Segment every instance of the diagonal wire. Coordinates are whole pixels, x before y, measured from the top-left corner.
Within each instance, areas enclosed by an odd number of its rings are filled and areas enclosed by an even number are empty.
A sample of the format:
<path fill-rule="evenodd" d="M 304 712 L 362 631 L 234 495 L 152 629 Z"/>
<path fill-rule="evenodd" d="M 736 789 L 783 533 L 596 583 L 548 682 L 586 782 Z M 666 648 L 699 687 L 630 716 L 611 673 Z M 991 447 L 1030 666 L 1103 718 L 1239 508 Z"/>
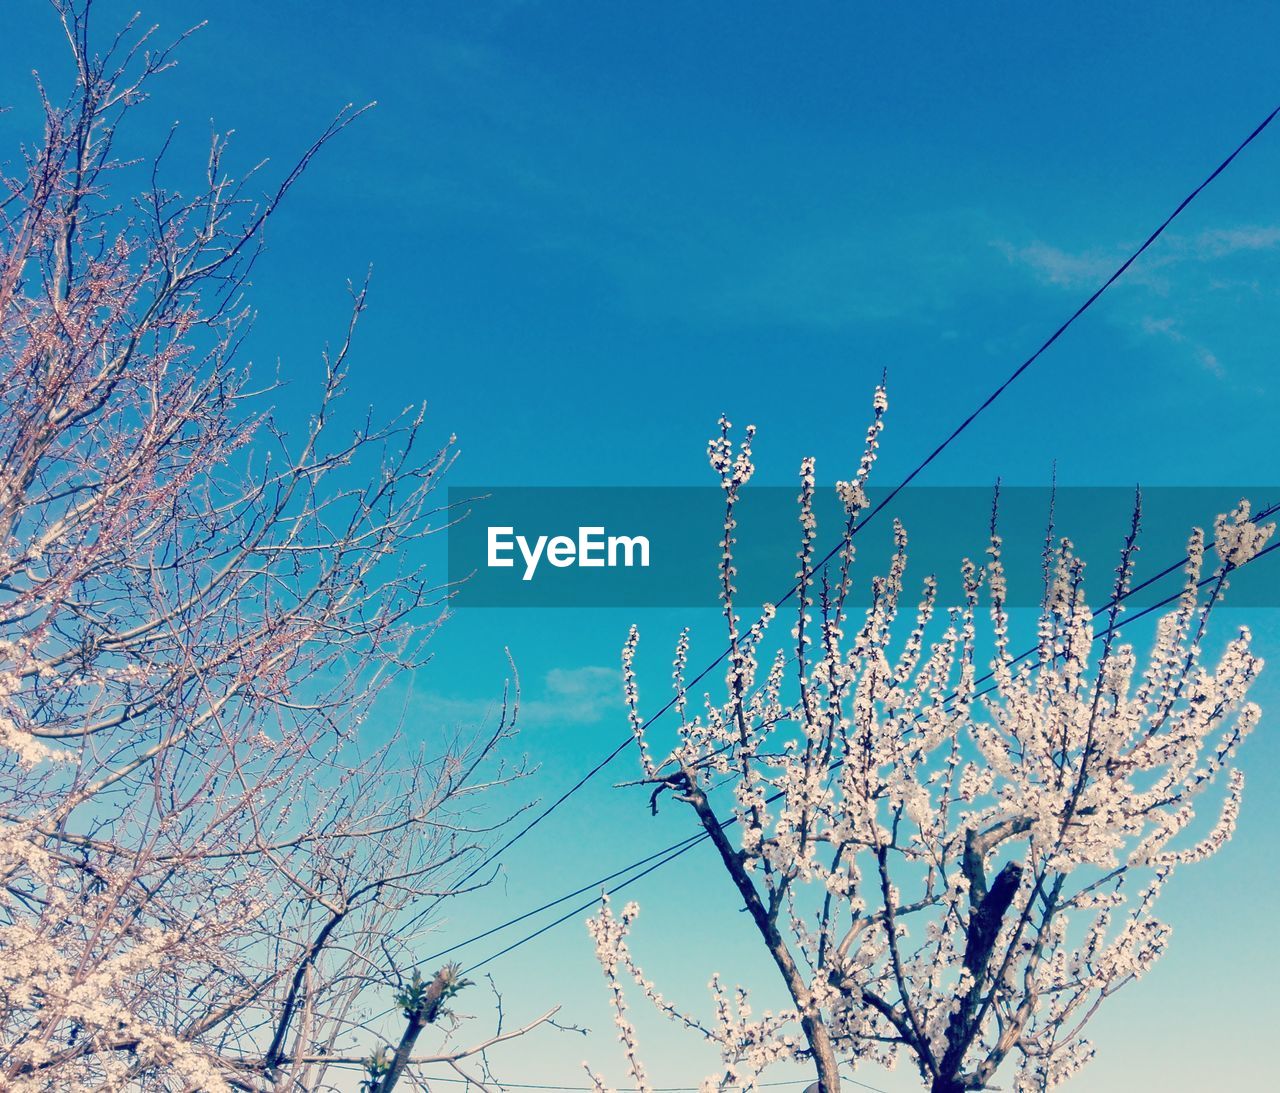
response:
<path fill-rule="evenodd" d="M 649 862 L 648 868 L 607 890 L 606 894 L 613 895 L 678 858 L 695 846 L 711 838 L 707 832 L 701 832 L 664 848 L 609 875 L 615 877 L 624 875 Z M 474 971 L 535 940 L 543 934 L 597 905 L 599 894 L 536 930 L 520 938 L 468 968 Z M 530 912 L 466 940 L 429 958 L 433 959 L 450 954 L 476 941 L 500 931 L 538 912 Z M 1183 589 L 1130 615 L 1123 625 L 1128 625 L 1175 602 L 1181 597 Z M 1150 584 L 1147 580 L 1124 595 L 1116 598 L 1093 612 L 1095 618 L 1117 603 Z M 538 911 L 545 910 L 564 902 L 594 886 L 587 885 L 544 905 Z M 1254 557 L 1237 568 L 1252 564 L 1280 548 L 1280 540 L 1259 551 Z M 1121 623 L 1095 633 L 1094 642 L 1120 630 Z M 735 815 L 719 821 L 722 829 L 735 825 L 739 821 Z M 1280 505 L 1274 505 L 1258 512 L 1261 519 L 1280 510 Z M 1215 573 L 1199 580 L 1197 587 L 1201 589 L 1218 578 Z M 785 795 L 782 790 L 765 798 L 765 804 L 775 803 Z M 994 690 L 995 684 L 974 693 L 976 699 Z M 828 770 L 838 769 L 844 761 L 834 760 Z M 1181 566 L 1181 562 L 1165 570 L 1165 574 Z M 945 702 L 956 697 L 954 691 Z M 1025 659 L 1025 653 L 1014 661 Z"/>
<path fill-rule="evenodd" d="M 1279 105 L 1269 113 L 1164 219 L 1091 295 L 1028 357 L 1024 360 L 971 412 L 939 443 L 848 533 L 815 565 L 817 569 L 830 561 L 848 542 L 929 466 L 1075 323 L 1160 237 L 1181 213 L 1251 144 L 1264 132 L 1280 112 Z M 630 734 L 544 809 L 467 871 L 457 883 L 461 886 L 486 869 L 543 822 L 607 767 L 634 741 L 634 734 Z M 732 648 L 726 648 L 691 679 L 687 686 L 695 686 L 730 655 Z M 676 699 L 672 698 L 647 719 L 635 732 L 642 732 L 674 707 Z M 800 588 L 797 581 L 775 603 L 779 606 L 791 599 Z M 435 907 L 434 902 L 412 920 L 416 921 Z"/>
<path fill-rule="evenodd" d="M 1195 187 L 1125 261 L 1028 357 L 963 420 L 908 475 L 819 561 L 815 569 L 828 563 L 863 526 L 876 516 L 950 445 L 1028 369 L 1151 247 L 1174 221 L 1234 160 L 1268 128 L 1280 111 L 1280 105 L 1271 111 L 1199 185 Z M 463 884 L 498 861 L 501 856 L 543 822 L 604 769 L 632 743 L 636 734 L 645 730 L 675 706 L 676 698 L 671 698 L 540 813 L 469 869 L 458 883 Z M 674 859 L 708 836 L 704 834 L 666 848 L 672 852 L 663 858 L 664 850 L 609 876 L 616 876 L 644 862 L 654 862 L 647 869 L 614 887 L 616 892 Z M 530 941 L 584 910 L 580 907 L 481 962 L 487 963 Z M 732 648 L 726 648 L 688 682 L 687 687 L 695 686 L 729 656 Z M 779 606 L 792 598 L 801 586 L 798 581 L 776 602 Z M 436 900 L 410 920 L 409 927 L 428 914 L 440 900 Z M 534 911 L 484 933 L 484 937 L 539 912 Z M 541 907 L 545 910 L 570 898 L 574 893 Z M 1255 559 L 1275 549 L 1279 543 L 1261 552 Z M 1152 610 L 1147 609 L 1127 621 L 1133 621 Z"/>
<path fill-rule="evenodd" d="M 689 848 L 686 844 L 695 844 L 708 838 L 704 832 L 687 837 L 589 882 L 552 900 L 423 958 L 419 963 L 429 963 L 451 954 L 588 892 L 598 892 L 605 884 L 669 854 L 672 860 Z M 1094 609 L 1090 616 L 1095 619 L 1107 613 L 1115 606 L 1149 588 L 1171 574 L 1180 571 L 1189 560 L 1188 554 L 1183 556 Z M 1173 602 L 1180 595 L 1180 591 L 1127 617 L 1123 624 L 1127 625 Z M 1260 522 L 1280 513 L 1280 501 L 1259 509 L 1252 518 Z M 1009 661 L 1011 667 L 1036 654 L 1040 646 L 1032 645 Z M 991 680 L 995 674 L 990 671 L 974 680 L 975 687 Z M 1279 541 L 1259 552 L 1252 562 L 1280 546 Z M 563 917 L 568 918 L 594 905 L 595 899 Z M 994 687 L 986 687 L 973 693 L 975 698 L 991 693 Z M 953 690 L 943 701 L 950 702 L 957 698 L 958 692 Z M 1110 628 L 1095 635 L 1095 641 L 1111 632 Z M 1199 582 L 1201 587 L 1214 578 L 1206 577 Z M 1216 543 L 1211 540 L 1204 549 L 1212 550 Z M 485 960 L 493 960 L 504 953 L 496 953 Z M 558 919 L 552 926 L 564 920 Z"/>

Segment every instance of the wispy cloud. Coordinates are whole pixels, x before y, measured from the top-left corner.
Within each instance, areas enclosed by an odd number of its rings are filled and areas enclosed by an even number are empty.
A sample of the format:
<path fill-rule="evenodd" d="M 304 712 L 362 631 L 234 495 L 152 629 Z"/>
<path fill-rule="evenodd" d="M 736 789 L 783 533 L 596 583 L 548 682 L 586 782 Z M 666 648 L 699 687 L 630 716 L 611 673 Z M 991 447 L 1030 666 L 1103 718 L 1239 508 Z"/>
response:
<path fill-rule="evenodd" d="M 1280 226 L 1262 225 L 1246 225 L 1230 228 L 1209 229 L 1193 236 L 1170 234 L 1161 238 L 1158 252 L 1146 254 L 1127 276 L 1128 283 L 1153 284 L 1155 271 L 1167 272 L 1173 266 L 1216 261 L 1245 252 L 1259 252 L 1280 248 Z M 993 244 L 1011 263 L 1029 268 L 1045 283 L 1072 288 L 1096 286 L 1114 271 L 1136 244 L 1110 249 L 1093 248 L 1074 252 L 1037 240 L 1021 245 L 997 239 Z"/>
<path fill-rule="evenodd" d="M 1144 333 L 1150 336 L 1163 338 L 1175 345 L 1187 347 L 1206 369 L 1219 378 L 1225 378 L 1225 371 L 1217 355 L 1206 346 L 1188 337 L 1177 319 L 1170 317 L 1157 318 L 1150 316 L 1144 316 L 1139 323 Z"/>
<path fill-rule="evenodd" d="M 518 728 L 537 728 L 592 724 L 620 715 L 622 694 L 619 671 L 615 668 L 599 666 L 584 666 L 570 669 L 557 668 L 547 672 L 534 688 L 525 687 L 520 702 Z M 496 697 L 460 697 L 420 691 L 413 700 L 414 720 L 425 727 L 442 727 L 448 729 L 475 727 L 495 719 L 500 711 L 500 699 Z"/>
<path fill-rule="evenodd" d="M 1045 283 L 1063 287 L 1079 287 L 1086 284 L 1097 284 L 1111 274 L 1118 262 L 1117 256 L 1095 250 L 1078 253 L 1072 253 L 1039 241 L 1018 247 L 1006 241 L 997 241 L 993 244 L 1011 264 L 1027 266 Z"/>
<path fill-rule="evenodd" d="M 1259 280 L 1239 275 L 1239 265 L 1253 257 L 1280 250 L 1280 225 L 1242 225 L 1233 227 L 1209 229 L 1193 235 L 1170 234 L 1161 239 L 1158 250 L 1148 253 L 1126 274 L 1125 285 L 1141 305 L 1137 312 L 1126 310 L 1126 321 L 1142 336 L 1161 339 L 1178 347 L 1219 379 L 1228 375 L 1220 354 L 1196 331 L 1202 327 L 1220 326 L 1206 306 L 1207 298 L 1216 312 L 1231 305 L 1226 294 L 1245 290 L 1256 296 Z M 1030 270 L 1042 284 L 1072 290 L 1088 290 L 1101 285 L 1131 249 L 1071 251 L 1037 240 L 1022 245 L 999 239 L 992 244 L 1013 265 Z"/>
<path fill-rule="evenodd" d="M 1247 226 L 1228 229 L 1216 229 L 1203 232 L 1195 241 L 1196 252 L 1203 258 L 1220 258 L 1243 251 L 1271 250 L 1280 246 L 1280 226 Z"/>

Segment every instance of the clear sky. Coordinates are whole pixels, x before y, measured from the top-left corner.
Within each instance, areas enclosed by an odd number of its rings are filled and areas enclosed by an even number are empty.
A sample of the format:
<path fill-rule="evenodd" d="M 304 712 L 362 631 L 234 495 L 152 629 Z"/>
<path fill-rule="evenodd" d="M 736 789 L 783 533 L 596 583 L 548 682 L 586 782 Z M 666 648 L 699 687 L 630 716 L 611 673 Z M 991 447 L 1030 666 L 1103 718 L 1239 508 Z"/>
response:
<path fill-rule="evenodd" d="M 367 3 L 133 0 L 99 5 L 104 29 L 142 3 L 145 18 L 174 31 L 208 17 L 146 109 L 143 126 L 183 119 L 174 170 L 198 166 L 209 122 L 233 129 L 242 166 L 269 154 L 281 169 L 346 101 L 380 104 L 325 152 L 269 229 L 269 250 L 255 274 L 253 358 L 289 380 L 283 412 L 302 412 L 318 378 L 318 350 L 344 323 L 345 281 L 375 267 L 370 310 L 360 334 L 350 401 L 387 413 L 425 398 L 437 436 L 459 435 L 458 484 L 706 484 L 704 445 L 719 413 L 758 424 L 761 479 L 781 485 L 810 453 L 826 481 L 847 473 L 860 441 L 871 385 L 888 368 L 891 406 L 878 482 L 893 483 L 1050 332 L 1279 100 L 1280 7 L 1272 3 L 1127 5 Z M 1280 409 L 1280 123 L 1196 201 L 1168 236 L 927 473 L 928 484 L 1045 483 L 1055 460 L 1060 480 L 1074 485 L 1280 483 L 1275 431 Z M 1274 836 L 1280 815 L 1274 715 L 1242 753 L 1249 782 L 1237 841 L 1213 862 L 1180 873 L 1164 904 L 1176 931 L 1172 952 L 1149 978 L 1112 1002 L 1094 1027 L 1100 1055 L 1077 1085 L 1089 1091 L 1263 1089 L 1272 1073 L 1277 1018 Z M 665 683 L 664 657 L 687 612 L 489 611 L 459 614 L 439 637 L 436 661 L 415 683 L 412 713 L 423 734 L 483 715 L 515 657 L 527 698 L 522 746 L 542 768 L 527 787 L 550 800 L 626 733 L 617 700 L 617 651 L 633 616 L 649 640 L 651 692 Z M 633 772 L 627 757 L 523 842 L 505 877 L 440 927 L 442 945 L 607 871 L 688 831 L 678 813 L 650 820 L 641 797 L 610 786 Z M 765 985 L 770 977 L 709 853 L 695 852 L 631 890 L 644 908 L 634 945 L 667 993 L 700 1004 L 710 972 Z M 518 1081 L 580 1086 L 579 1058 L 620 1077 L 602 985 L 584 928 L 569 923 L 492 967 L 512 1020 L 557 1001 L 593 1035 L 541 1034 L 514 1049 Z M 8 0 L 0 27 L 0 136 L 6 158 L 32 130 L 32 67 L 56 86 L 64 71 L 55 24 L 43 0 Z M 696 1084 L 704 1059 L 682 1032 L 641 1020 L 658 1085 Z M 1280 667 L 1280 628 L 1273 612 L 1253 618 L 1263 652 Z M 1280 669 L 1258 687 L 1264 709 L 1280 709 Z M 915 1087 L 908 1074 L 858 1076 L 889 1091 Z M 719 636 L 707 620 L 696 648 L 713 650 Z"/>

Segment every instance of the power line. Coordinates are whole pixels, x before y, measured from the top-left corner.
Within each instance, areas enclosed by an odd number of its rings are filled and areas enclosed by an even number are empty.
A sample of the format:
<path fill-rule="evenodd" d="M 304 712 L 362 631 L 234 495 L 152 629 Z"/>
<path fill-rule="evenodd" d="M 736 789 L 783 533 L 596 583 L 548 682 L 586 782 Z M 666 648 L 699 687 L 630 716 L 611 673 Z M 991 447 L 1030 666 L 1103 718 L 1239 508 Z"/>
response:
<path fill-rule="evenodd" d="M 595 892 L 609 882 L 667 855 L 677 857 L 692 845 L 708 838 L 704 831 L 687 837 L 530 910 L 423 958 L 421 963 L 428 963 L 447 956 L 589 891 Z M 1117 605 L 1148 589 L 1171 574 L 1181 570 L 1190 558 L 1185 555 L 1092 610 L 1091 617 L 1095 619 L 1107 613 Z M 1182 594 L 1180 590 L 1126 617 L 1123 624 L 1128 625 L 1175 601 Z M 1254 521 L 1262 521 L 1280 512 L 1280 501 L 1260 508 L 1253 516 Z M 1010 666 L 1018 664 L 1039 651 L 1039 644 L 1029 647 L 1009 661 Z M 552 923 L 547 929 L 595 905 L 594 899 Z M 1280 540 L 1258 552 L 1251 562 L 1270 553 L 1280 546 Z M 989 671 L 973 681 L 975 688 L 992 679 L 995 672 Z M 990 693 L 996 688 L 992 686 L 975 691 L 974 698 Z M 1094 635 L 1095 642 L 1113 631 L 1110 627 Z M 1216 578 L 1211 575 L 1198 581 L 1198 587 L 1203 587 Z M 953 690 L 943 701 L 948 704 L 957 697 L 959 692 Z M 493 960 L 510 949 L 486 957 L 484 964 Z M 1216 543 L 1210 540 L 1205 549 L 1212 549 Z M 721 826 L 731 826 L 735 821 L 730 819 Z M 778 800 L 776 796 L 768 799 L 767 804 Z M 667 862 L 655 864 L 654 870 Z M 525 940 L 532 940 L 536 933 Z"/>
<path fill-rule="evenodd" d="M 1176 218 L 1270 125 L 1280 111 L 1280 106 L 1272 110 L 1233 151 L 1197 186 L 1178 205 L 1124 262 L 1027 358 L 964 419 L 850 531 L 813 568 L 824 566 L 947 448 L 1027 370 L 1156 242 Z M 635 737 L 631 732 L 608 754 L 535 817 L 466 872 L 457 884 L 462 885 L 492 864 L 538 826 L 626 750 Z M 652 862 L 647 868 L 611 889 L 615 893 L 666 864 L 709 837 L 704 833 L 688 838 L 605 877 L 604 881 L 630 872 L 639 865 Z M 436 959 L 562 903 L 585 890 L 586 886 L 426 959 Z M 481 961 L 475 968 L 490 963 L 594 905 L 593 901 L 575 909 Z M 733 651 L 729 646 L 688 681 L 686 688 L 695 686 Z M 643 732 L 676 705 L 674 696 L 643 722 L 638 731 Z M 803 582 L 797 580 L 777 602 L 778 606 L 793 598 Z M 1185 558 L 1131 591 L 1137 591 L 1182 565 Z M 434 908 L 436 901 L 410 921 L 415 922 Z M 1273 550 L 1279 543 L 1259 553 L 1258 557 Z M 1153 607 L 1127 621 L 1135 621 Z"/>
<path fill-rule="evenodd" d="M 626 875 L 641 866 L 650 863 L 648 868 L 607 890 L 607 894 L 613 895 L 679 857 L 695 846 L 709 839 L 710 835 L 704 831 L 659 850 L 608 875 L 604 880 Z M 558 926 L 597 905 L 599 897 L 595 896 L 570 911 L 493 953 L 468 969 L 474 971 L 529 943 Z M 448 955 L 596 887 L 599 882 L 584 886 L 528 912 L 463 941 L 428 958 L 432 960 Z M 1093 611 L 1094 618 L 1148 587 L 1155 581 L 1179 569 L 1187 560 L 1186 556 Z M 1130 615 L 1123 625 L 1128 625 L 1178 600 L 1182 594 L 1182 589 Z M 1280 548 L 1280 539 L 1260 551 L 1240 568 L 1255 562 Z M 1280 502 L 1259 510 L 1255 519 L 1264 519 L 1280 511 Z M 1095 633 L 1093 640 L 1097 641 L 1119 630 L 1120 623 Z M 1212 574 L 1198 580 L 1197 587 L 1201 589 L 1218 578 Z M 722 829 L 736 825 L 738 819 L 732 815 L 719 823 Z M 1010 662 L 1016 663 L 1035 653 L 1039 646 L 1034 646 Z M 784 794 L 780 790 L 766 798 L 764 804 L 776 803 Z M 995 690 L 993 685 L 975 692 L 975 698 Z M 830 766 L 830 770 L 838 769 L 844 761 L 836 760 Z M 975 682 L 980 683 L 992 678 L 992 672 Z M 953 691 L 943 702 L 950 702 L 958 693 Z"/>
<path fill-rule="evenodd" d="M 568 1085 L 510 1082 L 502 1081 L 492 1083 L 500 1089 L 519 1089 L 556 1091 L 556 1093 L 594 1093 L 596 1087 Z M 814 1083 L 811 1078 L 756 1083 L 753 1088 L 758 1089 L 772 1088 L 805 1087 Z M 667 1086 L 665 1087 L 652 1087 L 654 1093 L 698 1093 L 700 1086 Z M 463 1077 L 437 1077 L 433 1076 L 425 1080 L 435 1083 L 479 1085 Z M 882 1089 L 857 1080 L 848 1076 L 841 1076 L 841 1081 L 877 1093 L 888 1093 Z"/>
<path fill-rule="evenodd" d="M 815 571 L 828 563 L 860 529 L 876 516 L 948 447 L 1068 330 L 1154 243 L 1195 198 L 1226 169 L 1273 121 L 1280 110 L 1278 106 L 1187 196 L 1097 290 L 1068 317 L 1033 354 L 1026 359 L 936 447 L 815 565 Z M 516 924 L 649 862 L 648 867 L 613 887 L 612 895 L 678 858 L 710 836 L 705 832 L 689 837 L 595 881 L 425 959 L 434 960 Z M 635 738 L 630 734 L 547 808 L 463 875 L 460 885 L 480 873 L 546 819 L 620 755 Z M 468 970 L 477 970 L 522 946 L 595 905 L 594 898 L 480 961 Z M 1181 567 L 1187 556 L 1170 565 L 1093 613 L 1094 617 Z M 729 646 L 688 682 L 687 687 L 695 686 L 731 653 Z M 676 705 L 674 697 L 641 724 L 642 732 Z M 1129 617 L 1131 623 L 1179 598 L 1178 593 Z M 802 587 L 803 579 L 792 585 L 776 604 L 785 603 Z M 1258 552 L 1251 561 L 1268 554 L 1280 546 L 1280 541 Z M 1273 505 L 1257 514 L 1259 519 L 1280 509 L 1280 505 Z M 737 819 L 733 817 L 721 822 L 722 828 L 732 825 Z M 517 1088 L 574 1088 L 523 1085 Z M 976 693 L 975 697 L 993 691 L 994 685 Z M 855 1084 L 871 1090 L 876 1088 L 849 1078 Z M 1109 627 L 1094 639 L 1110 633 L 1117 627 Z M 1033 654 L 1031 649 L 1014 662 Z M 780 798 L 780 793 L 769 798 L 769 803 Z M 979 683 L 993 678 L 989 672 Z"/>
<path fill-rule="evenodd" d="M 1184 554 L 1181 558 L 1130 588 L 1122 595 L 1114 597 L 1091 612 L 1091 619 L 1095 619 L 1108 612 L 1116 605 L 1157 583 L 1165 577 L 1181 569 L 1189 560 L 1189 555 Z M 1121 625 L 1128 625 L 1177 600 L 1182 590 L 1129 616 L 1126 620 L 1096 634 L 1094 640 L 1118 631 Z M 1280 501 L 1259 509 L 1251 518 L 1255 522 L 1264 520 L 1280 512 Z M 1029 648 L 1009 662 L 1010 666 L 1016 665 L 1036 653 L 1040 649 L 1038 645 Z M 1280 541 L 1258 552 L 1250 561 L 1255 561 L 1280 546 Z M 995 674 L 992 669 L 974 681 L 975 687 L 993 679 Z M 1211 575 L 1201 579 L 1197 584 L 1197 588 L 1202 588 L 1216 578 Z M 991 692 L 995 687 L 989 686 L 974 693 L 975 698 Z M 951 702 L 958 692 L 953 691 L 943 702 Z M 1215 539 L 1206 544 L 1206 549 L 1211 549 L 1217 544 Z"/>
<path fill-rule="evenodd" d="M 467 967 L 467 972 L 473 972 L 528 943 L 545 933 L 600 903 L 597 895 L 535 931 L 476 963 Z M 610 896 L 617 893 L 679 857 L 710 836 L 702 832 L 651 856 L 659 859 L 645 869 L 608 890 Z M 721 823 L 722 827 L 730 826 L 737 821 L 735 817 Z"/>
<path fill-rule="evenodd" d="M 814 566 L 819 569 L 828 562 L 941 454 L 1069 329 L 1159 238 L 1173 222 L 1272 122 L 1280 111 L 1280 105 L 1270 112 L 1200 184 L 1194 188 L 1142 243 L 1062 324 L 931 451 L 848 533 Z M 459 887 L 486 869 L 543 822 L 608 766 L 633 742 L 634 734 L 630 733 L 616 747 L 543 810 L 466 872 L 457 883 Z M 694 687 L 731 654 L 730 647 L 725 649 L 690 680 L 686 687 Z M 673 697 L 642 723 L 637 731 L 642 732 L 673 708 L 677 699 Z M 801 587 L 797 581 L 775 604 L 787 603 Z M 435 907 L 434 903 L 414 917 L 415 922 Z"/>
<path fill-rule="evenodd" d="M 707 838 L 707 833 L 694 834 L 640 859 L 604 875 L 541 905 L 487 929 L 430 955 L 421 958 L 424 964 L 448 956 L 457 951 L 511 927 L 562 904 L 583 893 L 599 891 L 602 886 L 655 860 L 676 851 L 684 852 L 687 843 L 700 842 Z M 1125 590 L 1123 594 L 1117 595 L 1093 610 L 1091 618 L 1097 618 L 1109 612 L 1113 608 L 1161 581 L 1166 577 L 1182 569 L 1189 560 L 1189 555 L 1185 554 L 1160 570 Z M 1135 622 L 1153 612 L 1174 602 L 1181 594 L 1181 590 L 1125 618 L 1124 625 Z M 1253 516 L 1253 521 L 1262 521 L 1280 512 L 1280 502 L 1275 502 L 1259 509 Z M 1010 667 L 1020 663 L 1037 653 L 1040 645 L 1033 645 L 1009 661 Z M 980 686 L 995 677 L 995 672 L 988 672 L 974 680 L 974 687 Z M 1280 540 L 1259 552 L 1251 561 L 1255 561 L 1280 546 Z M 974 699 L 990 693 L 996 687 L 984 687 L 974 693 Z M 1109 627 L 1093 636 L 1096 641 L 1108 635 L 1113 630 Z M 942 702 L 949 703 L 959 695 L 959 691 L 951 691 Z M 566 916 L 568 918 L 594 905 L 594 897 L 592 902 L 583 906 Z M 1211 575 L 1199 581 L 1199 588 L 1214 580 Z M 1211 550 L 1215 545 L 1215 541 L 1206 544 L 1206 549 Z M 500 953 L 495 953 L 485 961 L 497 959 Z M 777 799 L 772 796 L 769 802 Z"/>
<path fill-rule="evenodd" d="M 459 949 L 497 933 L 588 891 L 597 891 L 602 885 L 678 848 L 685 843 L 698 840 L 701 835 L 692 835 L 687 838 L 593 881 L 527 912 L 445 949 L 422 958 L 419 963 L 430 963 Z"/>
<path fill-rule="evenodd" d="M 1094 303 L 1117 281 L 1203 190 L 1219 176 L 1273 121 L 1280 110 L 1278 106 L 1192 191 L 1179 204 L 1107 280 L 1066 319 L 1033 354 L 1021 363 L 1006 379 L 869 512 L 862 522 L 833 546 L 814 568 L 818 569 L 830 561 L 858 531 L 873 519 L 953 442 Z M 558 809 L 631 745 L 635 735 L 629 733 L 616 747 L 526 825 L 484 857 L 461 877 L 459 886 L 486 869 Z M 705 837 L 693 836 L 644 859 L 445 950 L 427 957 L 423 962 L 443 956 L 562 903 L 587 890 L 673 851 L 670 861 Z M 731 647 L 727 647 L 686 684 L 686 690 L 696 685 L 731 653 Z M 676 700 L 674 696 L 640 725 L 641 733 L 674 707 Z M 1135 593 L 1179 568 L 1187 559 L 1181 559 L 1131 590 Z M 786 603 L 800 588 L 797 581 L 776 604 Z M 412 918 L 414 923 L 434 908 L 438 900 Z M 576 909 L 550 925 L 556 925 L 581 911 Z M 658 867 L 663 861 L 623 884 L 628 884 Z M 486 963 L 510 951 L 510 947 L 485 959 Z M 1034 649 L 1019 656 L 1018 661 L 1033 653 Z M 992 678 L 989 672 L 978 683 Z M 532 940 L 539 931 L 524 940 Z M 1267 513 L 1277 511 L 1275 505 Z"/>

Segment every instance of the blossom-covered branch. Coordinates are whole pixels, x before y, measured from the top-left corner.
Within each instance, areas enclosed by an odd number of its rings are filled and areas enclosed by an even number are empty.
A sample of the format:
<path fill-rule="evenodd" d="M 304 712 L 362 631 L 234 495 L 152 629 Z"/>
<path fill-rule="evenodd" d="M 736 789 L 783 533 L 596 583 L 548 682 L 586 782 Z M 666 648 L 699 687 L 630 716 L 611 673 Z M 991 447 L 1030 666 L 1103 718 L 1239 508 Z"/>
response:
<path fill-rule="evenodd" d="M 1048 538 L 1034 656 L 1014 658 L 997 505 L 984 564 L 963 562 L 961 603 L 941 612 L 935 577 L 922 578 L 919 600 L 907 600 L 907 532 L 899 525 L 887 570 L 872 581 L 870 606 L 857 618 L 850 607 L 856 532 L 887 404 L 880 388 L 857 473 L 836 487 L 845 511 L 844 545 L 826 567 L 815 562 L 814 463 L 801 466 L 799 566 L 791 635 L 770 652 L 771 607 L 747 627 L 735 607 L 735 511 L 752 471 L 752 430 L 735 450 L 727 421 L 709 449 L 726 497 L 720 580 L 729 651 L 723 694 L 693 714 L 684 681 L 690 641 L 682 635 L 674 657 L 678 740 L 663 760 L 643 729 L 634 629 L 623 653 L 626 698 L 647 783 L 689 806 L 713 845 L 794 1007 L 759 1023 L 732 1013 L 716 981 L 717 1042 L 725 1067 L 703 1089 L 751 1088 L 763 1069 L 779 1060 L 808 1061 L 825 1093 L 838 1092 L 842 1063 L 910 1061 L 933 1093 L 986 1089 L 1008 1060 L 1021 1093 L 1055 1087 L 1079 1069 L 1092 1053 L 1083 1031 L 1102 1001 L 1146 972 L 1168 946 L 1169 930 L 1155 915 L 1157 896 L 1176 868 L 1216 853 L 1235 830 L 1244 778 L 1231 759 L 1260 716 L 1246 694 L 1262 667 L 1241 627 L 1214 664 L 1203 653 L 1210 616 L 1225 594 L 1231 573 L 1254 557 L 1274 531 L 1251 520 L 1247 502 L 1215 523 L 1212 568 L 1203 533 L 1191 533 L 1181 597 L 1155 627 L 1153 647 L 1144 660 L 1120 635 L 1122 601 L 1131 584 L 1141 520 L 1137 508 L 1109 592 L 1112 606 L 1095 620 L 1084 587 L 1084 565 L 1069 540 Z M 615 917 L 607 905 L 590 925 L 621 1016 L 621 968 L 635 968 L 625 941 L 637 908 Z M 1201 796 L 1222 781 L 1217 820 L 1197 839 L 1190 835 Z M 645 1088 L 630 1025 L 619 1023 L 637 1088 Z M 992 685 L 980 693 L 975 683 L 980 660 L 990 665 Z M 719 802 L 732 795 L 730 826 Z"/>

